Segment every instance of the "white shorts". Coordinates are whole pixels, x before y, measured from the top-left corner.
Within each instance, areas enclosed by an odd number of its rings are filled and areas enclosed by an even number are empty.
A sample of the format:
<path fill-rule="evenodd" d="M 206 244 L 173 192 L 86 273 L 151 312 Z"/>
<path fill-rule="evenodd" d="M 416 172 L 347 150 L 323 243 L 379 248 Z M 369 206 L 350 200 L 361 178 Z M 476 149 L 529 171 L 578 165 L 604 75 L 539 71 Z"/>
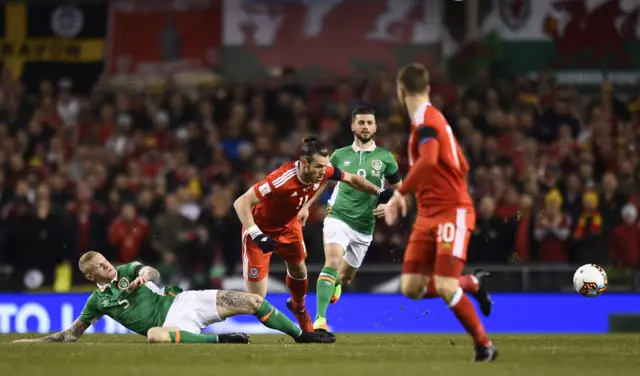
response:
<path fill-rule="evenodd" d="M 329 217 L 325 217 L 324 222 L 323 231 L 325 244 L 337 243 L 342 246 L 345 251 L 344 258 L 345 262 L 354 268 L 360 268 L 373 238 L 373 235 L 364 234 L 356 231 L 340 220 Z"/>
<path fill-rule="evenodd" d="M 162 327 L 176 327 L 183 331 L 199 334 L 203 329 L 212 324 L 223 321 L 220 317 L 217 310 L 217 290 L 208 290 L 185 291 L 177 295 L 168 312 Z"/>

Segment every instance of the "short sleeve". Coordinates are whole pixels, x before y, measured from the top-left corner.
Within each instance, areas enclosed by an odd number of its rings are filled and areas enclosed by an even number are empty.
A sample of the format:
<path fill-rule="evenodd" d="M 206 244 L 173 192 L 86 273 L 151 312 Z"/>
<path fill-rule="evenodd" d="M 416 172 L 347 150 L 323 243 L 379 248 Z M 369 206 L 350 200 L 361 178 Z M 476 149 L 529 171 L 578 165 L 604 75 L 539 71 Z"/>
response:
<path fill-rule="evenodd" d="M 136 261 L 116 267 L 118 274 L 118 278 L 126 277 L 129 281 L 133 281 L 134 279 L 138 277 L 140 271 L 144 266 L 144 265 Z"/>
<path fill-rule="evenodd" d="M 338 181 L 342 181 L 343 173 L 341 169 L 336 167 L 330 162 L 327 166 L 326 168 L 325 175 L 326 175 L 328 180 Z"/>
<path fill-rule="evenodd" d="M 392 153 L 388 153 L 387 159 L 385 165 L 385 169 L 384 173 L 385 177 L 388 177 L 393 175 L 397 173 L 399 168 L 396 160 Z"/>
<path fill-rule="evenodd" d="M 337 153 L 338 152 L 334 152 L 330 157 L 330 158 L 329 162 L 334 166 L 338 166 L 339 164 L 339 159 Z"/>
<path fill-rule="evenodd" d="M 272 182 L 269 178 L 265 178 L 253 186 L 253 190 L 260 201 L 263 202 L 271 198 L 276 195 L 276 189 Z"/>
<path fill-rule="evenodd" d="M 91 325 L 94 318 L 102 316 L 103 314 L 98 303 L 98 299 L 95 293 L 92 294 L 87 301 L 78 319 L 84 323 Z"/>

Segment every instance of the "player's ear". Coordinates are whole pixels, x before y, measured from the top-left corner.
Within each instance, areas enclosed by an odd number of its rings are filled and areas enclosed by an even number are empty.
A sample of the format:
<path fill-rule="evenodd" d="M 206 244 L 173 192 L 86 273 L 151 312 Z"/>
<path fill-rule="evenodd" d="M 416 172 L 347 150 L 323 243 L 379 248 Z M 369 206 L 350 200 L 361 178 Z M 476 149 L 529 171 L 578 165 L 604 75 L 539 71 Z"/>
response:
<path fill-rule="evenodd" d="M 86 273 L 85 278 L 88 280 L 93 282 L 94 280 L 95 279 L 91 276 L 93 275 L 87 274 Z"/>

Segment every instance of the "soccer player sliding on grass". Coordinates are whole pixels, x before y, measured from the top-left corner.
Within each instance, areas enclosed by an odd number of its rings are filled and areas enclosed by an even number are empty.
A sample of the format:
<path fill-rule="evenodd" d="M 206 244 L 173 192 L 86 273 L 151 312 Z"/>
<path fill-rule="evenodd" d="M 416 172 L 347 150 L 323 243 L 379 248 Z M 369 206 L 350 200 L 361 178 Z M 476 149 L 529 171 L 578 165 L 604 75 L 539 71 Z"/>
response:
<path fill-rule="evenodd" d="M 485 316 L 491 312 L 491 301 L 479 283 L 486 273 L 479 273 L 474 276 L 461 276 L 465 264 L 470 236 L 475 226 L 475 212 L 466 181 L 469 166 L 449 125 L 441 112 L 429 102 L 429 75 L 425 67 L 419 64 L 410 64 L 399 71 L 397 78 L 397 92 L 399 101 L 407 110 L 412 120 L 412 126 L 408 146 L 410 170 L 405 180 L 385 207 L 385 218 L 388 225 L 394 224 L 400 215 L 405 216 L 407 211 L 407 202 L 404 196 L 414 192 L 418 208 L 418 213 L 406 248 L 401 279 L 401 289 L 404 295 L 414 299 L 440 297 L 446 302 L 465 329 L 472 336 L 475 347 L 475 361 L 493 361 L 499 354 L 489 339 L 472 303 L 464 293 L 468 291 L 477 299 Z"/>
<path fill-rule="evenodd" d="M 88 280 L 97 283 L 98 287 L 89 298 L 80 316 L 71 327 L 58 333 L 41 338 L 19 340 L 14 342 L 73 342 L 80 338 L 90 325 L 105 315 L 110 317 L 131 331 L 147 337 L 149 343 L 249 343 L 249 335 L 242 333 L 218 334 L 201 334 L 202 330 L 211 324 L 222 321 L 229 317 L 244 314 L 255 315 L 266 327 L 286 333 L 299 343 L 335 343 L 335 336 L 330 333 L 308 333 L 303 331 L 262 297 L 256 294 L 219 290 L 183 291 L 177 286 L 159 288 L 156 284 L 160 276 L 156 269 L 135 262 L 115 267 L 98 252 L 87 252 L 80 258 L 79 268 Z"/>

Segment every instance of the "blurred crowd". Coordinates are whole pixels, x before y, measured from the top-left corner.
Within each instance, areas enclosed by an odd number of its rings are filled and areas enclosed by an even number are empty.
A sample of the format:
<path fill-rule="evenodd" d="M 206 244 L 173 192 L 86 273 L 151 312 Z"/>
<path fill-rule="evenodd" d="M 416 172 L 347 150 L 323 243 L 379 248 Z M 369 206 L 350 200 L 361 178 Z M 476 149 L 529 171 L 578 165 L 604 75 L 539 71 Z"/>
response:
<path fill-rule="evenodd" d="M 163 268 L 177 278 L 188 276 L 192 283 L 207 285 L 224 275 L 235 274 L 240 257 L 240 224 L 232 206 L 235 197 L 281 164 L 296 157 L 302 137 L 316 133 L 331 149 L 351 144 L 351 110 L 362 103 L 375 107 L 378 123 L 377 144 L 394 152 L 404 175 L 407 170 L 406 145 L 409 122 L 396 97 L 394 75 L 350 79 L 322 77 L 312 84 L 299 84 L 295 70 L 287 69 L 281 76 L 243 84 L 223 82 L 184 90 L 173 83 L 144 90 L 112 87 L 101 79 L 88 96 L 75 95 L 71 80 L 42 81 L 38 92 L 28 94 L 21 84 L 12 83 L 4 71 L 0 99 L 0 264 L 12 265 L 15 282 L 21 284 L 26 271 L 41 270 L 46 285 L 53 282 L 55 266 L 67 260 L 73 267 L 80 254 L 91 248 L 118 262 L 141 260 Z M 593 262 L 630 268 L 639 267 L 640 237 L 636 199 L 640 186 L 637 144 L 640 126 L 637 102 L 619 99 L 610 83 L 593 95 L 584 95 L 574 88 L 557 85 L 545 74 L 535 81 L 524 78 L 498 79 L 483 70 L 467 88 L 452 86 L 441 71 L 433 71 L 431 102 L 443 111 L 463 147 L 472 168 L 468 181 L 479 212 L 469 251 L 470 263 L 580 263 Z M 391 229 L 380 223 L 366 262 L 399 262 L 409 226 Z M 304 227 L 310 262 L 323 260 L 321 226 L 329 188 Z M 73 281 L 83 280 L 77 271 Z"/>

